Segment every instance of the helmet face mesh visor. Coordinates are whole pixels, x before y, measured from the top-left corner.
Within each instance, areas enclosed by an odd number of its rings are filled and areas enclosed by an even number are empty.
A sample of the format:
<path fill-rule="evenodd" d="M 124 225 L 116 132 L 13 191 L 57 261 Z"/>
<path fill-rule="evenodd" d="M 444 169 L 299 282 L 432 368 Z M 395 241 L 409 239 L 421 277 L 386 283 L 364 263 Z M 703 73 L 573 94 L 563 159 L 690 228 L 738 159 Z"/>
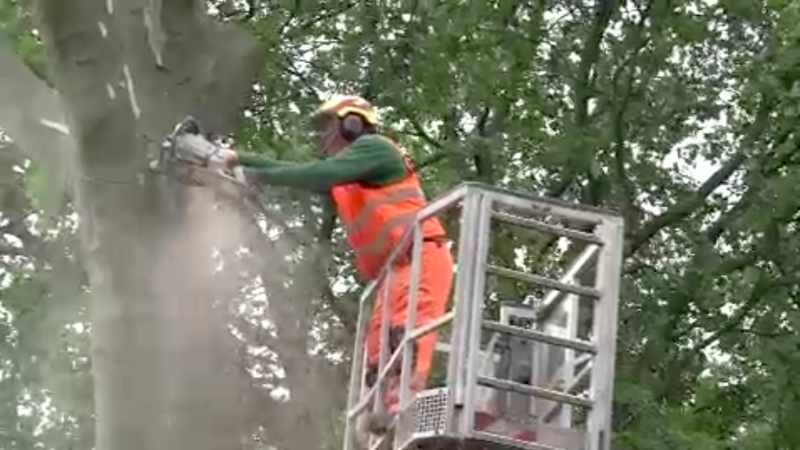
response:
<path fill-rule="evenodd" d="M 339 120 L 335 115 L 323 113 L 324 114 L 317 114 L 313 119 L 313 133 L 317 148 L 318 154 L 322 155 L 327 153 L 328 148 L 338 131 L 338 126 Z"/>

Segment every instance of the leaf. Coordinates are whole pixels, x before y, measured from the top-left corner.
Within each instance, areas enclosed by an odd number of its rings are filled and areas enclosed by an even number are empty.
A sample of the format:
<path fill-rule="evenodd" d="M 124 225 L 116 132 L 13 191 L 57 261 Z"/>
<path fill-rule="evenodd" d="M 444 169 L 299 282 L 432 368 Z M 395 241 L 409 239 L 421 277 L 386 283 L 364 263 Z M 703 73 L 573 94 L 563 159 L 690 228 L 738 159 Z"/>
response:
<path fill-rule="evenodd" d="M 61 205 L 61 197 L 58 195 L 56 187 L 50 183 L 51 178 L 46 171 L 36 164 L 31 164 L 27 170 L 25 176 L 25 185 L 26 191 L 32 200 L 35 206 L 44 212 L 48 216 L 54 216 L 58 211 Z"/>

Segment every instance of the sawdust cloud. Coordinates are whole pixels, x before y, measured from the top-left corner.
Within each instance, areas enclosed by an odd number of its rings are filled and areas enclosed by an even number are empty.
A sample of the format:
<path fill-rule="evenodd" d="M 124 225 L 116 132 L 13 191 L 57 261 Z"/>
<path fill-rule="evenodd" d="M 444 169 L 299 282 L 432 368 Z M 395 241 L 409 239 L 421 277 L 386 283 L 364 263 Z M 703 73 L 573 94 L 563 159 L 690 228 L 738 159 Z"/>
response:
<path fill-rule="evenodd" d="M 241 372 L 236 365 L 237 345 L 229 331 L 230 312 L 224 300 L 236 286 L 237 273 L 215 270 L 214 249 L 222 251 L 234 250 L 242 244 L 240 229 L 244 226 L 241 215 L 213 209 L 213 195 L 202 189 L 189 189 L 186 196 L 185 209 L 181 222 L 167 229 L 166 243 L 153 261 L 154 276 L 152 289 L 161 300 L 159 305 L 161 358 L 159 362 L 160 398 L 167 416 L 164 421 L 171 424 L 172 430 L 166 433 L 168 438 L 177 439 L 183 447 L 211 449 L 223 448 L 233 440 L 240 438 L 246 418 L 244 406 L 241 402 L 243 385 Z M 187 442 L 187 433 L 195 433 L 199 442 Z M 228 430 L 213 433 L 195 431 L 203 429 Z"/>
<path fill-rule="evenodd" d="M 170 232 L 169 244 L 155 260 L 155 288 L 166 301 L 163 305 L 164 345 L 172 347 L 162 365 L 162 376 L 168 387 L 163 401 L 180 404 L 180 397 L 201 396 L 200 404 L 213 404 L 227 420 L 246 425 L 245 406 L 240 400 L 247 397 L 253 387 L 236 356 L 242 354 L 241 345 L 264 345 L 257 342 L 237 342 L 228 327 L 235 314 L 229 300 L 240 294 L 242 282 L 240 261 L 224 261 L 225 266 L 221 271 L 211 256 L 214 250 L 230 257 L 243 247 L 250 248 L 249 271 L 262 274 L 261 281 L 268 298 L 267 316 L 270 321 L 282 323 L 289 336 L 279 336 L 270 342 L 286 371 L 296 375 L 289 383 L 291 404 L 272 403 L 268 435 L 293 446 L 318 447 L 330 438 L 330 423 L 336 419 L 336 405 L 341 393 L 339 389 L 331 390 L 325 375 L 310 368 L 306 345 L 298 342 L 308 337 L 308 330 L 291 325 L 311 322 L 311 308 L 297 304 L 311 299 L 284 297 L 286 277 L 279 273 L 292 273 L 293 283 L 316 284 L 308 277 L 319 277 L 319 273 L 307 270 L 293 271 L 284 257 L 297 242 L 287 236 L 269 243 L 253 219 L 253 212 L 244 207 L 241 202 L 221 201 L 212 189 L 190 189 L 186 199 L 184 221 Z M 303 416 L 303 432 L 298 433 L 298 416 Z M 169 359 L 177 352 L 183 356 L 177 359 Z M 239 433 L 249 432 L 240 428 Z"/>

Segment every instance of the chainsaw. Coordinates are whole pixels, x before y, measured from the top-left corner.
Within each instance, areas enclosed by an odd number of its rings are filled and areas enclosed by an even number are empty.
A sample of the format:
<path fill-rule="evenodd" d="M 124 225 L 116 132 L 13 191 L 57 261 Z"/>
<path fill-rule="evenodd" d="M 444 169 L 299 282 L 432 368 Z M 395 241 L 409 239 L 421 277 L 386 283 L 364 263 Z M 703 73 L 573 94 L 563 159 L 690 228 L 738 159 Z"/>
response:
<path fill-rule="evenodd" d="M 205 186 L 217 177 L 234 183 L 243 188 L 249 187 L 242 167 L 229 168 L 220 156 L 224 146 L 222 140 L 210 134 L 204 133 L 198 121 L 191 117 L 186 117 L 177 124 L 172 131 L 161 143 L 158 154 L 150 163 L 150 169 L 156 172 L 165 173 L 184 184 L 191 186 Z"/>
<path fill-rule="evenodd" d="M 272 215 L 264 203 L 263 192 L 264 185 L 257 176 L 248 176 L 242 166 L 229 167 L 223 159 L 221 153 L 225 146 L 221 139 L 210 134 L 204 134 L 199 122 L 191 117 L 186 117 L 176 125 L 171 133 L 163 139 L 156 157 L 149 163 L 150 169 L 184 185 L 192 187 L 211 187 L 220 198 L 230 200 L 243 205 L 260 216 L 267 217 Z"/>

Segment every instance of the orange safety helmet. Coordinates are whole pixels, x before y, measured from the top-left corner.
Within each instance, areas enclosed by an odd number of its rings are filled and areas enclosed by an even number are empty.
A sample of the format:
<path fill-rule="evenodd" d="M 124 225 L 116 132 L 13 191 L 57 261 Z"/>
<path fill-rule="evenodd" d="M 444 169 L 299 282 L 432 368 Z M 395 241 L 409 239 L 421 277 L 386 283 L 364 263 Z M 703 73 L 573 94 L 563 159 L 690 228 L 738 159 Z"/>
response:
<path fill-rule="evenodd" d="M 343 95 L 337 94 L 322 103 L 315 113 L 316 117 L 329 116 L 333 116 L 342 119 L 349 114 L 355 114 L 359 116 L 368 124 L 374 126 L 378 126 L 378 121 L 377 114 L 372 105 L 369 101 L 359 96 L 353 95 Z"/>

